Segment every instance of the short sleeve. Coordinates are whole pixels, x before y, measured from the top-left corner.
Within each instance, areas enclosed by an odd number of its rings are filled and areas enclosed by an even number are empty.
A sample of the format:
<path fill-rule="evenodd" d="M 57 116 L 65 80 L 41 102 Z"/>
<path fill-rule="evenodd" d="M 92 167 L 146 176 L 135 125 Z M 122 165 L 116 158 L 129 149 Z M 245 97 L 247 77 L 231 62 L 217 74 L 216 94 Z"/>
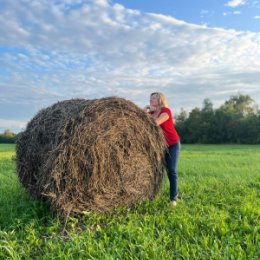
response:
<path fill-rule="evenodd" d="M 168 117 L 172 117 L 171 112 L 169 108 L 164 107 L 164 108 L 161 109 L 161 113 L 159 114 L 166 113 L 170 116 Z"/>

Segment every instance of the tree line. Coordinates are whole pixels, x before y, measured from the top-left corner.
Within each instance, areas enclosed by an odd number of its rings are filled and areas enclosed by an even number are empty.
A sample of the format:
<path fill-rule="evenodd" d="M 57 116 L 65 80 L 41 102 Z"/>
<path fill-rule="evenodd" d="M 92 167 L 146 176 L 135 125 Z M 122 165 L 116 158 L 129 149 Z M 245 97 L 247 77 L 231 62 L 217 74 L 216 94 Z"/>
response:
<path fill-rule="evenodd" d="M 208 98 L 204 99 L 202 108 L 195 107 L 189 114 L 183 109 L 181 111 L 176 117 L 175 126 L 181 138 L 182 143 L 220 144 L 221 143 L 248 144 L 260 144 L 260 110 L 252 98 L 248 95 L 242 95 L 241 94 L 232 96 L 222 105 L 216 109 L 213 108 L 213 104 Z"/>
<path fill-rule="evenodd" d="M 203 101 L 202 109 L 197 107 L 193 109 L 188 114 L 183 108 L 181 111 L 176 117 L 175 126 L 181 138 L 182 143 L 218 144 L 223 143 L 248 144 L 260 144 L 260 110 L 252 98 L 248 95 L 242 95 L 240 94 L 232 96 L 222 105 L 216 109 L 213 108 L 213 104 L 208 98 Z M 0 136 L 0 143 L 15 143 L 19 134 L 16 134 L 7 129 Z"/>

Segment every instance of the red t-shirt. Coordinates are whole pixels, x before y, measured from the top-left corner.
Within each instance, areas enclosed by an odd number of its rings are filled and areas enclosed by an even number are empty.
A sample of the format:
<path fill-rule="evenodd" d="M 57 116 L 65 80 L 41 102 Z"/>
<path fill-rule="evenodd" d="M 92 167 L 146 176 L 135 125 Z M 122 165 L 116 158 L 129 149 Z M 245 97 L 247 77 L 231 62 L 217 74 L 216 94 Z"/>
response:
<path fill-rule="evenodd" d="M 169 108 L 163 107 L 160 112 L 158 116 L 159 117 L 162 113 L 166 113 L 169 115 L 169 119 L 167 120 L 159 126 L 162 128 L 166 140 L 169 147 L 170 146 L 176 144 L 180 139 L 180 138 L 174 126 L 174 122 L 171 111 Z"/>

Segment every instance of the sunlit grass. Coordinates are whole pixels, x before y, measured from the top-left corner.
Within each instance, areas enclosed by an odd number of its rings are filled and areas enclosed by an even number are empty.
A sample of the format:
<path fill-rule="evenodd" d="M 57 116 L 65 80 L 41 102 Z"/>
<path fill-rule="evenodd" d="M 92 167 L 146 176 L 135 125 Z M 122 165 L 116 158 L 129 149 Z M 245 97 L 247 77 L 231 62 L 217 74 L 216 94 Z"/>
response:
<path fill-rule="evenodd" d="M 97 215 L 88 213 L 81 219 L 70 219 L 67 226 L 67 233 L 61 233 L 63 226 L 55 215 L 51 213 L 47 204 L 32 199 L 28 196 L 20 185 L 15 172 L 15 162 L 11 159 L 15 154 L 14 145 L 0 145 L 0 259 L 37 259 L 41 260 L 58 259 L 150 259 L 259 259 L 260 193 L 260 146 L 216 145 L 183 145 L 179 168 L 180 199 L 176 209 L 172 209 L 168 202 L 168 182 L 166 178 L 161 193 L 154 201 L 138 203 L 131 209 L 120 209 L 108 215 Z"/>

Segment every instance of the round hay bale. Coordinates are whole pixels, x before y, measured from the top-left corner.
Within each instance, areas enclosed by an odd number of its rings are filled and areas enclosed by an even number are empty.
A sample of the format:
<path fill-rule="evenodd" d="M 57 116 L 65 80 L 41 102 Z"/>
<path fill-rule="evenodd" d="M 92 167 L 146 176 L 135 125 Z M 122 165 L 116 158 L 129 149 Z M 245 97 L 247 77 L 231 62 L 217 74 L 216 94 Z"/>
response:
<path fill-rule="evenodd" d="M 119 206 L 131 206 L 135 201 L 151 199 L 159 192 L 163 176 L 165 143 L 163 134 L 153 120 L 141 109 L 131 102 L 116 96 L 94 100 L 74 99 L 56 103 L 52 106 L 41 110 L 28 124 L 26 130 L 22 133 L 17 141 L 17 173 L 22 184 L 32 196 L 41 199 L 46 199 L 50 201 L 53 209 L 61 216 L 66 216 L 71 212 L 78 213 L 85 211 L 91 211 L 104 212 Z"/>

